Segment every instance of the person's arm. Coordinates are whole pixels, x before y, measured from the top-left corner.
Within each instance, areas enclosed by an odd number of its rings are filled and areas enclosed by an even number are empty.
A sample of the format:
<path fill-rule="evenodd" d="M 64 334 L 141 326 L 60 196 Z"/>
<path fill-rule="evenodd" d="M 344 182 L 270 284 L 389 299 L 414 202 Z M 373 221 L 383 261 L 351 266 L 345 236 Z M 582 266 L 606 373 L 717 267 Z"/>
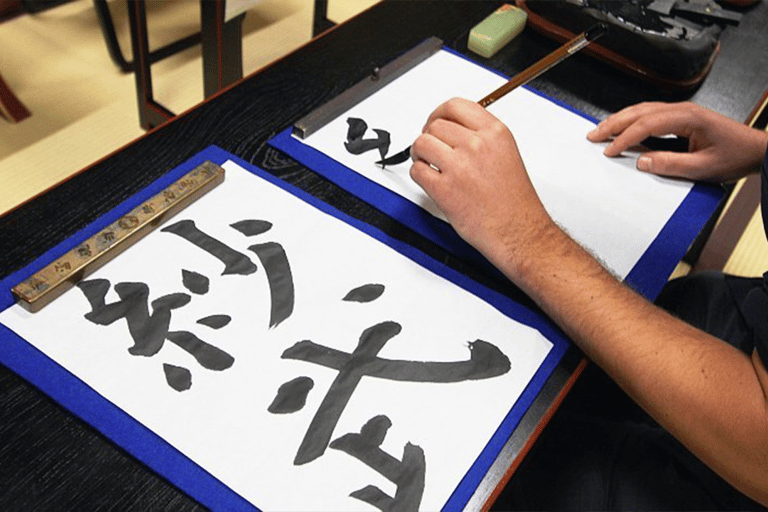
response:
<path fill-rule="evenodd" d="M 594 142 L 611 141 L 604 152 L 608 157 L 619 156 L 622 151 L 637 145 L 650 136 L 678 135 L 689 139 L 689 153 L 682 153 L 656 151 L 643 154 L 638 160 L 638 169 L 656 174 L 719 182 L 729 181 L 759 170 L 768 141 L 768 135 L 765 131 L 757 130 L 692 103 L 671 103 L 649 102 L 630 106 L 609 117 L 598 125 L 587 137 Z"/>
<path fill-rule="evenodd" d="M 594 362 L 603 368 L 623 389 L 697 456 L 737 488 L 758 501 L 768 505 L 768 374 L 755 353 L 749 357 L 726 343 L 697 330 L 663 312 L 613 278 L 599 263 L 561 230 L 547 214 L 531 184 L 511 133 L 499 120 L 473 102 L 455 99 L 441 105 L 430 117 L 421 136 L 413 143 L 411 176 L 432 197 L 460 235 L 475 247 L 534 300 Z"/>

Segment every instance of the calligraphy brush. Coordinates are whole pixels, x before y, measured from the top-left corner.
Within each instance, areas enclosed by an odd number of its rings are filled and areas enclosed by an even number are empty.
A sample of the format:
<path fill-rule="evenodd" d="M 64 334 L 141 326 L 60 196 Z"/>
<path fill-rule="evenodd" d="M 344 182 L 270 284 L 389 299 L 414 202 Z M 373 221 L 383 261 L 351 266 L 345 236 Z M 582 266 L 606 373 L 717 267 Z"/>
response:
<path fill-rule="evenodd" d="M 542 59 L 515 76 L 503 85 L 480 100 L 478 104 L 485 108 L 516 88 L 529 82 L 573 54 L 577 52 L 605 33 L 609 27 L 604 23 L 599 23 L 563 45 Z M 389 157 L 376 162 L 383 168 L 387 165 L 393 165 L 401 163 L 410 158 L 410 146 L 404 150 Z"/>

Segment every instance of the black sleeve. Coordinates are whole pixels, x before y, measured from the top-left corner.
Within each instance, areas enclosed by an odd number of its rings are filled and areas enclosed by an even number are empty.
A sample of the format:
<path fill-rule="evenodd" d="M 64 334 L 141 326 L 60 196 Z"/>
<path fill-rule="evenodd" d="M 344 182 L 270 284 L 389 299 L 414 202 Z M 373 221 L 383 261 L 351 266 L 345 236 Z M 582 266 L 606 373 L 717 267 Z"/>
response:
<path fill-rule="evenodd" d="M 768 271 L 763 276 L 762 286 L 756 288 L 748 294 L 742 308 L 742 312 L 753 333 L 755 347 L 764 365 L 768 368 Z M 761 206 L 764 229 L 768 238 L 768 151 L 766 151 L 761 171 L 762 178 L 761 183 Z"/>

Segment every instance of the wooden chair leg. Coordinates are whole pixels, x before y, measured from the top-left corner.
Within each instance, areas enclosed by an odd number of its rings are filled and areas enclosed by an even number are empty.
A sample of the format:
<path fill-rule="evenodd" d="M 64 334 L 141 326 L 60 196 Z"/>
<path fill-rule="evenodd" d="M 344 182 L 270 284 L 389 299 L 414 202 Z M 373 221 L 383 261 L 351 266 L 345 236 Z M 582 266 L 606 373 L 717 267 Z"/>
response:
<path fill-rule="evenodd" d="M 242 26 L 245 14 L 241 14 L 227 21 L 225 19 L 225 0 L 201 0 L 202 54 L 204 86 L 204 96 L 207 98 L 242 78 L 243 74 L 242 49 Z"/>
<path fill-rule="evenodd" d="M 149 50 L 145 5 L 143 0 L 129 0 L 128 4 L 132 46 L 133 51 L 140 126 L 147 130 L 160 125 L 174 117 L 173 113 L 154 100 L 150 67 Z"/>
<path fill-rule="evenodd" d="M 204 82 L 204 92 L 207 97 L 242 78 L 242 24 L 245 14 L 240 15 L 228 21 L 224 20 L 224 0 L 201 0 L 201 35 Z M 133 65 L 135 72 L 140 125 L 145 129 L 152 129 L 172 118 L 176 115 L 154 99 L 150 65 L 154 61 L 149 48 L 145 5 L 144 0 L 128 0 L 132 47 L 134 56 Z"/>
<path fill-rule="evenodd" d="M 0 74 L 0 116 L 1 116 L 14 123 L 22 121 L 31 115 L 29 111 L 13 93 Z"/>
<path fill-rule="evenodd" d="M 94 0 L 94 4 L 99 23 L 102 30 L 109 55 L 112 60 L 122 71 L 127 73 L 133 71 L 134 67 L 134 61 L 130 61 L 126 59 L 121 50 L 108 4 L 106 0 Z M 179 52 L 192 47 L 200 43 L 201 37 L 200 32 L 190 35 L 179 40 L 149 52 L 149 59 L 150 63 L 157 62 Z"/>

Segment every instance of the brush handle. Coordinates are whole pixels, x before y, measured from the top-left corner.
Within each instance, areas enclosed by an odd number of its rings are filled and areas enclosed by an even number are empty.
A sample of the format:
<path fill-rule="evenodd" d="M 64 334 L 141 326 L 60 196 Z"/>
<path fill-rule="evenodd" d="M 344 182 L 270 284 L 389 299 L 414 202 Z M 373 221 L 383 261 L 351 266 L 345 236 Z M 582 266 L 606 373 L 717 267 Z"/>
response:
<path fill-rule="evenodd" d="M 601 23 L 592 27 L 520 73 L 479 101 L 478 104 L 484 108 L 516 88 L 528 82 L 554 66 L 566 58 L 580 50 L 605 33 L 607 29 L 607 24 Z M 394 165 L 404 162 L 410 158 L 410 146 L 396 154 L 375 163 L 384 167 L 388 165 Z"/>
<path fill-rule="evenodd" d="M 508 93 L 520 86 L 527 83 L 580 50 L 605 33 L 607 26 L 601 23 L 593 27 L 569 41 L 553 52 L 516 75 L 503 85 L 486 96 L 477 103 L 485 108 Z"/>

